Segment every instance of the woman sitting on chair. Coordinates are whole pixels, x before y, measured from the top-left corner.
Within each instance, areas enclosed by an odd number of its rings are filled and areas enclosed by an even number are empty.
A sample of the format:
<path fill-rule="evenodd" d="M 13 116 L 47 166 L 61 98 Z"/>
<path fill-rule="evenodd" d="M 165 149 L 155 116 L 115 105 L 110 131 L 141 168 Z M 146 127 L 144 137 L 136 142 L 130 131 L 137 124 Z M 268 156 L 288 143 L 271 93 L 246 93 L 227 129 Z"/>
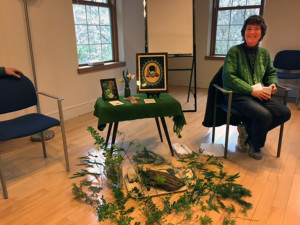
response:
<path fill-rule="evenodd" d="M 227 90 L 233 91 L 232 103 L 232 107 L 240 112 L 243 116 L 244 124 L 238 126 L 239 135 L 238 142 L 238 147 L 242 150 L 248 150 L 248 155 L 255 159 L 262 159 L 262 154 L 261 149 L 264 145 L 268 131 L 285 122 L 290 118 L 291 114 L 289 109 L 271 96 L 277 92 L 278 79 L 276 71 L 272 64 L 269 53 L 266 49 L 259 47 L 259 43 L 263 38 L 266 32 L 266 26 L 264 20 L 261 16 L 254 15 L 249 17 L 244 23 L 241 32 L 244 42 L 243 44 L 237 45 L 230 48 L 226 57 L 223 69 L 223 87 Z"/>

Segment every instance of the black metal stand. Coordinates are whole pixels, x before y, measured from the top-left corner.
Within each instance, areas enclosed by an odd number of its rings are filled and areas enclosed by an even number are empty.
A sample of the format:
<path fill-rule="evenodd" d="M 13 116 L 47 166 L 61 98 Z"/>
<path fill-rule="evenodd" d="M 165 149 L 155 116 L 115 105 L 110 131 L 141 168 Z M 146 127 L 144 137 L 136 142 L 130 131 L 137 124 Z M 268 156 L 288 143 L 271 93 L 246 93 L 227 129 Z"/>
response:
<path fill-rule="evenodd" d="M 192 110 L 183 110 L 183 112 L 196 112 L 197 110 L 197 94 L 196 75 L 196 69 L 195 64 L 196 56 L 191 54 L 171 54 L 167 56 L 170 58 L 179 58 L 188 57 L 192 57 L 192 61 L 191 68 L 169 68 L 168 71 L 191 71 L 190 75 L 189 86 L 188 91 L 187 102 L 189 102 L 191 92 L 193 94 L 194 98 L 194 109 Z M 192 88 L 192 82 L 194 78 L 194 88 Z M 195 46 L 194 45 L 194 55 L 196 51 Z"/>

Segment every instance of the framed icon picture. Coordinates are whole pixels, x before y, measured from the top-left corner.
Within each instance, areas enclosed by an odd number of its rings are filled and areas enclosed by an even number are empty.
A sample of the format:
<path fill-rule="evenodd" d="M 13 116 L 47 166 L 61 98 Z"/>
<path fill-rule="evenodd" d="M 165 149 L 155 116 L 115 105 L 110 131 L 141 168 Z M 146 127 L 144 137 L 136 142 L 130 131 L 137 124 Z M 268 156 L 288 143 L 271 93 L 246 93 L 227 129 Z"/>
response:
<path fill-rule="evenodd" d="M 167 68 L 168 53 L 137 53 L 137 72 L 138 88 L 138 92 L 159 93 L 168 91 L 167 74 L 168 71 Z"/>
<path fill-rule="evenodd" d="M 102 90 L 102 97 L 104 101 L 118 100 L 119 98 L 117 87 L 116 80 L 115 78 L 110 78 L 112 79 L 100 79 L 101 86 Z"/>

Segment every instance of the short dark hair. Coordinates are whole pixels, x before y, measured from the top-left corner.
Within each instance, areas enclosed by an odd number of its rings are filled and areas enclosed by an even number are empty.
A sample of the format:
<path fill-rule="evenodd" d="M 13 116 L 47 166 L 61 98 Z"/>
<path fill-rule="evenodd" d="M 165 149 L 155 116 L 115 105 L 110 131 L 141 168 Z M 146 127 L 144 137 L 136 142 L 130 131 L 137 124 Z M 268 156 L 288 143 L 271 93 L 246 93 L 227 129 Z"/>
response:
<path fill-rule="evenodd" d="M 261 41 L 265 35 L 266 33 L 267 27 L 264 20 L 262 16 L 258 15 L 251 15 L 253 16 L 249 16 L 245 21 L 243 26 L 241 30 L 241 34 L 243 38 L 244 42 L 245 40 L 245 33 L 247 25 L 260 25 L 261 27 L 261 36 L 259 41 Z"/>

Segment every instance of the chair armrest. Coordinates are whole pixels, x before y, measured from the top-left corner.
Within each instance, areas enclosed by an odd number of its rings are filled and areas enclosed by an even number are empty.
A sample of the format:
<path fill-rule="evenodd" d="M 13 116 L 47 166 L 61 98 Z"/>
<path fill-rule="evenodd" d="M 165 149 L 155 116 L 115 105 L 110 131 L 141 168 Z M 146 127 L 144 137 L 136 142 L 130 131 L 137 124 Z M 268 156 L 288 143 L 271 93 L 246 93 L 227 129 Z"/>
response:
<path fill-rule="evenodd" d="M 58 108 L 59 115 L 60 119 L 61 126 L 64 130 L 64 121 L 63 114 L 62 105 L 62 101 L 65 99 L 55 96 L 42 92 L 37 92 L 37 94 L 44 95 L 44 96 L 52 98 L 57 100 Z M 38 111 L 40 111 L 39 107 L 40 107 L 38 102 Z"/>
<path fill-rule="evenodd" d="M 289 70 L 283 69 L 275 68 L 276 72 L 280 73 L 295 74 L 300 74 L 300 70 Z"/>
<path fill-rule="evenodd" d="M 224 95 L 228 95 L 228 99 L 227 112 L 229 112 L 229 116 L 231 112 L 232 98 L 233 92 L 231 91 L 229 91 L 223 88 L 216 84 L 213 84 L 213 85 L 215 88 L 215 94 L 216 92 L 214 99 L 214 112 L 216 112 L 216 106 L 218 105 L 217 100 L 218 102 L 217 97 L 217 93 L 218 91 L 222 93 Z"/>
<path fill-rule="evenodd" d="M 57 100 L 60 101 L 64 100 L 65 99 L 52 95 L 48 94 L 44 92 L 37 92 L 37 94 L 43 95 Z"/>
<path fill-rule="evenodd" d="M 291 88 L 280 85 L 278 85 L 277 88 L 282 90 L 286 92 L 287 90 L 287 92 L 292 90 L 291 89 Z"/>
<path fill-rule="evenodd" d="M 283 96 L 279 96 L 283 98 L 283 104 L 286 105 L 287 104 L 288 92 L 292 89 L 284 86 L 279 85 L 277 86 L 278 90 L 282 90 L 283 92 Z"/>
<path fill-rule="evenodd" d="M 232 94 L 232 91 L 225 90 L 225 89 L 216 84 L 213 84 L 214 87 L 218 90 L 225 94 Z"/>

